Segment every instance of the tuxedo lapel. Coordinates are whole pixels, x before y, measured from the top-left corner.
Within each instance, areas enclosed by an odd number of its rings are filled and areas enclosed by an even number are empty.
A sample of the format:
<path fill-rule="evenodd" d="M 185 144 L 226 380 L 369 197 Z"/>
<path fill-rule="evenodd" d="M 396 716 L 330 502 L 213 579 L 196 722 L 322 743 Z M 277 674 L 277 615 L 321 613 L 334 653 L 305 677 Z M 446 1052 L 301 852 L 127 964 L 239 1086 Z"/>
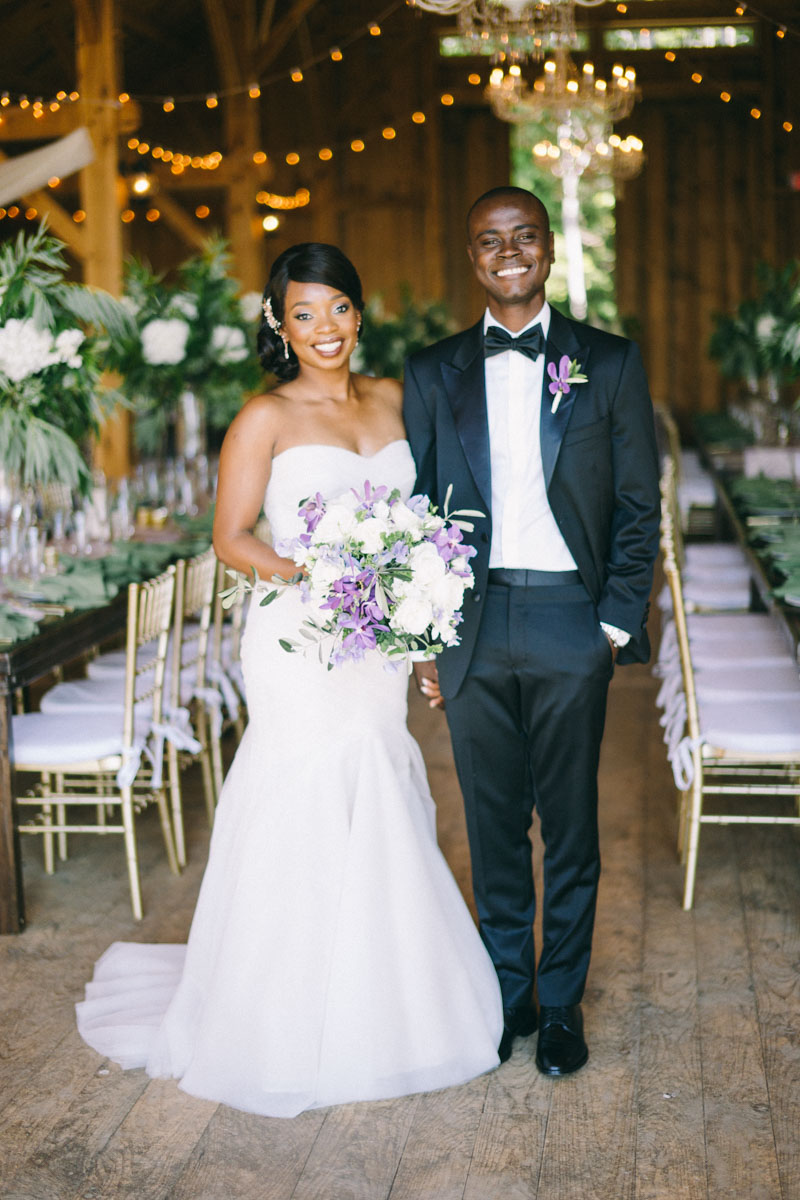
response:
<path fill-rule="evenodd" d="M 580 402 L 581 390 L 589 387 L 588 383 L 571 385 L 568 394 L 562 394 L 554 414 L 551 407 L 555 398 L 549 389 L 551 379 L 546 367 L 552 362 L 558 370 L 560 359 L 565 355 L 579 364 L 581 372 L 587 374 L 589 349 L 581 344 L 575 334 L 573 325 L 555 309 L 551 309 L 551 320 L 546 349 L 540 423 L 540 440 L 545 487 L 549 488 L 560 450 L 561 445 L 574 405 Z"/>
<path fill-rule="evenodd" d="M 482 321 L 463 334 L 450 361 L 440 363 L 442 379 L 460 442 L 479 491 L 488 509 L 491 501 L 491 478 L 488 423 L 485 387 L 484 359 L 482 349 Z"/>

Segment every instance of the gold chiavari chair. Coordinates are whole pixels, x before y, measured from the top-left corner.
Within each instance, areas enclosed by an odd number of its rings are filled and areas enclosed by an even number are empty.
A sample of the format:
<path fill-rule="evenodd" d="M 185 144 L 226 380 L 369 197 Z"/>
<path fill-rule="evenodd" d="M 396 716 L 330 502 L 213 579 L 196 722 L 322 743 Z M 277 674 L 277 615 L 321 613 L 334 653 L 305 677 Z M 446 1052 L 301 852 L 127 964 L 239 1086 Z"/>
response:
<path fill-rule="evenodd" d="M 211 684 L 220 689 L 224 699 L 224 710 L 221 714 L 222 720 L 212 729 L 211 754 L 215 794 L 218 802 L 223 780 L 222 736 L 231 728 L 235 729 L 237 740 L 241 740 L 244 731 L 246 707 L 240 660 L 241 639 L 246 608 L 245 594 L 238 594 L 233 604 L 227 609 L 223 608 L 221 595 L 231 582 L 224 564 L 219 562 L 217 566 L 213 623 L 209 647 L 208 677 Z"/>
<path fill-rule="evenodd" d="M 36 807 L 37 816 L 19 825 L 21 833 L 43 835 L 46 870 L 53 872 L 53 836 L 74 833 L 124 836 L 134 918 L 142 919 L 142 908 L 135 829 L 135 813 L 151 800 L 157 802 L 170 869 L 179 871 L 154 729 L 163 721 L 163 701 L 169 636 L 175 588 L 175 567 L 155 579 L 129 586 L 123 710 L 87 714 L 82 712 L 28 713 L 13 717 L 12 736 L 17 771 L 39 775 L 40 781 L 33 793 L 18 798 L 21 808 Z M 71 810 L 96 809 L 95 823 L 68 818 Z M 108 823 L 107 814 L 119 809 L 119 823 Z"/>
<path fill-rule="evenodd" d="M 213 731 L 221 719 L 222 694 L 207 682 L 208 647 L 213 608 L 217 561 L 212 547 L 194 558 L 178 562 L 168 687 L 168 721 L 177 722 L 190 708 L 193 738 L 182 739 L 171 730 L 167 731 L 166 743 L 172 814 L 178 860 L 183 867 L 186 861 L 181 778 L 181 766 L 197 757 L 200 762 L 209 824 L 213 824 L 215 796 L 210 748 L 214 740 Z"/>
<path fill-rule="evenodd" d="M 748 687 L 740 669 L 732 673 L 728 687 L 704 691 L 696 672 L 676 545 L 678 535 L 670 489 L 672 485 L 668 470 L 662 480 L 662 523 L 661 544 L 664 570 L 671 595 L 680 663 L 680 693 L 673 697 L 666 733 L 674 775 L 680 793 L 679 842 L 685 867 L 683 909 L 692 908 L 701 828 L 707 824 L 755 824 L 800 825 L 800 692 L 788 690 L 776 696 L 770 689 L 771 660 L 762 664 L 763 682 L 759 687 Z M 753 799 L 752 811 L 707 811 L 706 799 L 729 798 Z M 776 798 L 794 801 L 795 815 L 776 810 Z"/>

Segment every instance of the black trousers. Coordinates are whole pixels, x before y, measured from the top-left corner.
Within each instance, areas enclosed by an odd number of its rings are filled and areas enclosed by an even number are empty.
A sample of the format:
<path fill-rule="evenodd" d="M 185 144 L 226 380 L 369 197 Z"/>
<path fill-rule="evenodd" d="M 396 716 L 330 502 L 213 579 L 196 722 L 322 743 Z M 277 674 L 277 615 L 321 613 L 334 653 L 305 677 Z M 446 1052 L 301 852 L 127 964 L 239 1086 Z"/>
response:
<path fill-rule="evenodd" d="M 475 895 L 482 937 L 496 968 L 506 1009 L 530 1003 L 536 978 L 539 1004 L 568 1005 L 581 1001 L 588 970 L 600 867 L 597 815 L 597 769 L 614 656 L 600 625 L 594 603 L 581 582 L 551 586 L 513 587 L 489 585 L 475 651 L 466 680 L 446 709 L 465 806 Z M 534 806 L 539 814 L 544 845 L 543 938 L 537 976 L 533 929 L 535 900 L 530 835 Z"/>

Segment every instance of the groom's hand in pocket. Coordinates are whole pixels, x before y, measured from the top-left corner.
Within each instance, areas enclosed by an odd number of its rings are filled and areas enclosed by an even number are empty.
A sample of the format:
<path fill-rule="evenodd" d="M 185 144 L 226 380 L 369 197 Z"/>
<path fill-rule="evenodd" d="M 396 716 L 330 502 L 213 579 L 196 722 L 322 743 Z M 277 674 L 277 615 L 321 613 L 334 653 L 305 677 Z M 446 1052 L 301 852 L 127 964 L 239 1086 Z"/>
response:
<path fill-rule="evenodd" d="M 427 700 L 429 708 L 445 708 L 445 702 L 440 689 L 438 677 L 438 670 L 433 662 L 414 663 L 414 674 L 418 688 Z"/>

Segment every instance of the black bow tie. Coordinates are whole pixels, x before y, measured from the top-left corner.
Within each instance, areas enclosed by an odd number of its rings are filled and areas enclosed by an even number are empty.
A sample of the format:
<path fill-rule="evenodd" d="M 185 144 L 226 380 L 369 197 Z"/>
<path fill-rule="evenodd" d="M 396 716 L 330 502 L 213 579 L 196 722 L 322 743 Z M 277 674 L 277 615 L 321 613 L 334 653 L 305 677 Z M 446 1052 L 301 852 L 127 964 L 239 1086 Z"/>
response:
<path fill-rule="evenodd" d="M 508 350 L 515 350 L 525 355 L 534 362 L 540 353 L 544 353 L 546 340 L 540 323 L 536 325 L 515 337 L 499 326 L 490 325 L 484 334 L 484 356 L 487 358 Z"/>

